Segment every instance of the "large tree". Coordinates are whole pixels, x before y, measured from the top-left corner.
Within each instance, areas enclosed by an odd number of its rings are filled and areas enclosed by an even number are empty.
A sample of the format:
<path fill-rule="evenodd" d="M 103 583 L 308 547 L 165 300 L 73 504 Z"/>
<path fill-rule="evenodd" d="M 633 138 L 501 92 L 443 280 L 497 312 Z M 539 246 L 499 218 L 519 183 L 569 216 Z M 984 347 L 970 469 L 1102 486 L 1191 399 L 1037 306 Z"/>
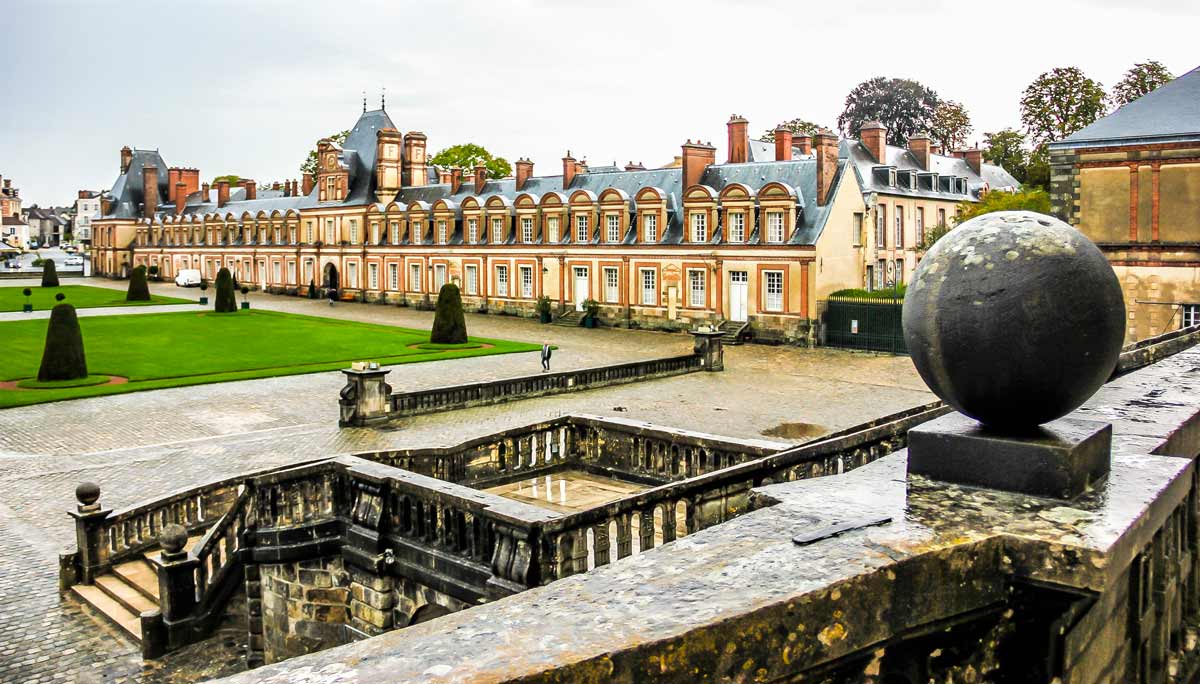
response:
<path fill-rule="evenodd" d="M 1114 107 L 1120 107 L 1147 94 L 1173 79 L 1172 75 L 1163 64 L 1153 59 L 1144 63 L 1138 63 L 1126 72 L 1122 80 L 1115 85 L 1111 94 L 1111 102 Z"/>
<path fill-rule="evenodd" d="M 428 159 L 430 165 L 444 168 L 457 167 L 461 168 L 466 172 L 472 172 L 477 164 L 482 163 L 485 167 L 489 178 L 503 178 L 512 174 L 512 168 L 509 162 L 502 157 L 495 156 L 482 146 L 471 143 L 466 143 L 445 148 Z"/>
<path fill-rule="evenodd" d="M 811 136 L 816 134 L 822 127 L 816 123 L 800 118 L 797 118 L 782 122 L 776 126 L 764 132 L 758 139 L 767 142 L 773 142 L 774 138 L 775 130 L 782 127 L 791 131 L 794 135 L 803 136 Z"/>
<path fill-rule="evenodd" d="M 941 101 L 936 92 L 913 80 L 877 77 L 858 84 L 846 97 L 844 109 L 837 121 L 839 128 L 846 137 L 857 137 L 862 126 L 869 121 L 879 121 L 888 128 L 888 144 L 903 146 L 910 136 L 933 129 L 934 112 Z"/>
<path fill-rule="evenodd" d="M 1011 128 L 1006 128 L 996 133 L 984 133 L 985 146 L 982 153 L 985 160 L 1003 168 L 1011 174 L 1021 183 L 1025 182 L 1026 175 L 1030 154 L 1025 145 L 1025 136 L 1020 132 Z"/>
<path fill-rule="evenodd" d="M 1051 208 L 1049 196 L 1045 190 L 1039 189 L 1027 189 L 1016 192 L 1010 192 L 995 190 L 987 192 L 979 202 L 965 201 L 958 204 L 958 212 L 954 222 L 959 225 L 971 219 L 984 214 L 1000 211 L 1025 210 L 1046 214 L 1050 214 Z"/>
<path fill-rule="evenodd" d="M 947 100 L 939 103 L 933 113 L 932 122 L 929 132 L 933 140 L 945 150 L 959 149 L 966 146 L 968 137 L 973 130 L 970 118 L 964 106 L 958 102 Z"/>
<path fill-rule="evenodd" d="M 300 167 L 301 174 L 306 173 L 311 173 L 315 174 L 317 170 L 317 154 L 315 146 L 311 149 Z M 348 129 L 332 134 L 328 138 L 340 145 L 344 143 L 350 132 Z"/>
<path fill-rule="evenodd" d="M 1105 114 L 1105 94 L 1101 84 L 1085 76 L 1078 67 L 1066 67 L 1044 72 L 1026 88 L 1020 102 L 1022 122 L 1034 142 L 1039 145 L 1064 138 L 1090 124 Z"/>

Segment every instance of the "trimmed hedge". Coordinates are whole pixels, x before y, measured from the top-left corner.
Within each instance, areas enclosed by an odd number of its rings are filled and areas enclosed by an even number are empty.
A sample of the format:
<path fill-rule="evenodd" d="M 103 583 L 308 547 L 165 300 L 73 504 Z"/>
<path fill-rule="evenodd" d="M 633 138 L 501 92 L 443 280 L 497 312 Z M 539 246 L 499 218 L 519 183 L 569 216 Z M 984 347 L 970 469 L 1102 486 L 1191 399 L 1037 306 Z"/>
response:
<path fill-rule="evenodd" d="M 467 342 L 467 333 L 460 291 L 454 283 L 447 283 L 441 289 L 438 296 L 435 316 L 431 332 L 430 342 L 434 344 L 461 344 Z"/>
<path fill-rule="evenodd" d="M 75 309 L 71 304 L 60 303 L 53 308 L 48 326 L 42 360 L 37 379 L 42 382 L 50 381 L 73 380 L 88 376 L 83 340 Z"/>
<path fill-rule="evenodd" d="M 45 259 L 42 264 L 43 270 L 41 285 L 43 287 L 59 287 L 59 281 L 54 260 L 52 259 Z"/>
<path fill-rule="evenodd" d="M 217 312 L 225 313 L 237 311 L 238 307 L 235 297 L 235 284 L 231 273 L 228 268 L 222 267 L 217 274 L 216 283 L 215 310 Z"/>
<path fill-rule="evenodd" d="M 151 296 L 147 282 L 147 269 L 143 264 L 133 269 L 131 275 L 126 297 L 127 302 L 151 301 Z"/>

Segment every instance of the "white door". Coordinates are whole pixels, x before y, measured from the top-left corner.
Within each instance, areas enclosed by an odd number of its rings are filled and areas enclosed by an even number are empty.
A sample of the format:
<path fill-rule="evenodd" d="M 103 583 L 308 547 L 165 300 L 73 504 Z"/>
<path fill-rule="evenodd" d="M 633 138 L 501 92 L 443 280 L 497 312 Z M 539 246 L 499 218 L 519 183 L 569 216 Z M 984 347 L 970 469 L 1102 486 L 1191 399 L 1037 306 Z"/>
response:
<path fill-rule="evenodd" d="M 748 297 L 748 273 L 744 271 L 730 271 L 730 278 L 729 298 L 730 306 L 730 317 L 731 321 L 743 322 L 747 321 Z"/>
<path fill-rule="evenodd" d="M 574 286 L 573 290 L 575 306 L 577 311 L 584 311 L 584 303 L 589 297 L 589 288 L 588 267 L 574 267 Z"/>

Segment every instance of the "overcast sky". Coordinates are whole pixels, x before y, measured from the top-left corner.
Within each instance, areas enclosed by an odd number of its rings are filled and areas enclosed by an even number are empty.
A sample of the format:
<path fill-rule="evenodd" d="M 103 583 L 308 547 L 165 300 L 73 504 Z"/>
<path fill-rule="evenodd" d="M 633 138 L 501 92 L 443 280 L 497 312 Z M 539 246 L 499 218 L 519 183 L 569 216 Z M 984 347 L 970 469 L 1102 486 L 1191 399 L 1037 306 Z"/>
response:
<path fill-rule="evenodd" d="M 169 165 L 198 167 L 204 180 L 227 172 L 266 181 L 299 177 L 298 166 L 318 138 L 352 126 L 362 108 L 362 90 L 376 109 L 381 88 L 387 89 L 387 110 L 399 129 L 425 131 L 431 153 L 451 144 L 475 142 L 508 159 L 532 157 L 536 175 L 557 174 L 566 149 L 594 164 L 635 161 L 658 167 L 670 161 L 686 138 L 712 140 L 724 160 L 725 122 L 733 112 L 749 118 L 753 136 L 787 118 L 802 117 L 832 127 L 852 86 L 876 75 L 913 78 L 966 106 L 975 124 L 972 142 L 988 131 L 1019 125 L 1018 101 L 1023 88 L 1043 70 L 1075 64 L 1109 88 L 1135 62 L 1157 58 L 1177 76 L 1200 64 L 1195 35 L 1200 9 L 1197 0 L 944 2 L 851 0 L 814 5 L 794 0 L 734 2 L 636 0 L 443 2 L 266 0 L 77 2 L 53 0 L 1 0 L 7 25 L 0 43 L 5 97 L 0 102 L 0 173 L 21 189 L 27 205 L 72 203 L 76 190 L 110 188 L 117 172 L 120 146 L 158 148 Z"/>

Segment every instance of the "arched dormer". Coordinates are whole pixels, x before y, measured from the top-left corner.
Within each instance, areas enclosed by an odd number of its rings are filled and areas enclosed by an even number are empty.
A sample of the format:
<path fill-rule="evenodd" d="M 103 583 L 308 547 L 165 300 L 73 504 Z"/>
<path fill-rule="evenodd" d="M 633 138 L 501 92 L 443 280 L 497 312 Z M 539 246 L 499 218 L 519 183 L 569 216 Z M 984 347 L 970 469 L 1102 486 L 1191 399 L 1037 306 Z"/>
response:
<path fill-rule="evenodd" d="M 516 239 L 518 243 L 529 244 L 541 242 L 541 223 L 538 208 L 538 197 L 530 193 L 520 193 L 513 201 L 515 215 Z"/>
<path fill-rule="evenodd" d="M 571 193 L 569 204 L 569 218 L 570 226 L 569 241 L 575 244 L 590 244 L 596 236 L 596 225 L 598 221 L 598 198 L 591 190 L 579 189 Z"/>
<path fill-rule="evenodd" d="M 449 244 L 453 241 L 456 230 L 456 222 L 458 210 L 457 204 L 452 200 L 445 198 L 440 198 L 433 203 L 431 207 L 433 227 L 432 233 L 435 244 Z"/>
<path fill-rule="evenodd" d="M 722 188 L 719 196 L 720 210 L 720 224 L 723 241 L 730 244 L 741 244 L 747 242 L 753 233 L 755 222 L 755 194 L 749 187 L 741 183 L 731 183 Z"/>
<path fill-rule="evenodd" d="M 407 226 L 405 207 L 394 200 L 386 204 L 383 211 L 383 235 L 381 242 L 394 245 L 400 244 Z"/>
<path fill-rule="evenodd" d="M 552 191 L 541 196 L 538 203 L 541 218 L 543 241 L 549 244 L 560 244 L 566 236 L 569 225 L 568 209 L 569 201 L 566 195 L 557 191 Z"/>
<path fill-rule="evenodd" d="M 794 187 L 786 183 L 774 181 L 762 186 L 757 193 L 759 209 L 759 243 L 764 244 L 783 244 L 787 242 L 795 228 L 799 196 Z"/>
<path fill-rule="evenodd" d="M 513 204 L 506 196 L 494 194 L 487 197 L 484 201 L 484 212 L 486 220 L 488 242 L 492 244 L 507 244 L 512 231 Z"/>
<path fill-rule="evenodd" d="M 411 245 L 426 244 L 429 240 L 429 223 L 431 207 L 429 203 L 419 200 L 412 200 L 406 208 L 406 216 L 408 227 L 408 240 Z"/>
<path fill-rule="evenodd" d="M 609 187 L 600 193 L 598 199 L 598 211 L 600 227 L 600 241 L 604 244 L 619 244 L 623 242 L 630 226 L 631 204 L 630 196 L 622 189 Z"/>
<path fill-rule="evenodd" d="M 464 225 L 464 243 L 469 244 L 479 244 L 486 241 L 484 226 L 483 208 L 478 198 L 473 196 L 468 196 L 461 201 L 461 213 Z"/>
<path fill-rule="evenodd" d="M 668 222 L 667 209 L 667 195 L 662 189 L 654 186 L 645 186 L 636 192 L 635 199 L 637 212 L 638 232 L 638 241 L 642 243 L 651 244 L 662 242 L 667 229 Z"/>
<path fill-rule="evenodd" d="M 690 187 L 685 191 L 683 203 L 684 234 L 683 238 L 684 242 L 702 244 L 711 242 L 717 226 L 718 193 L 710 186 L 698 184 Z"/>

